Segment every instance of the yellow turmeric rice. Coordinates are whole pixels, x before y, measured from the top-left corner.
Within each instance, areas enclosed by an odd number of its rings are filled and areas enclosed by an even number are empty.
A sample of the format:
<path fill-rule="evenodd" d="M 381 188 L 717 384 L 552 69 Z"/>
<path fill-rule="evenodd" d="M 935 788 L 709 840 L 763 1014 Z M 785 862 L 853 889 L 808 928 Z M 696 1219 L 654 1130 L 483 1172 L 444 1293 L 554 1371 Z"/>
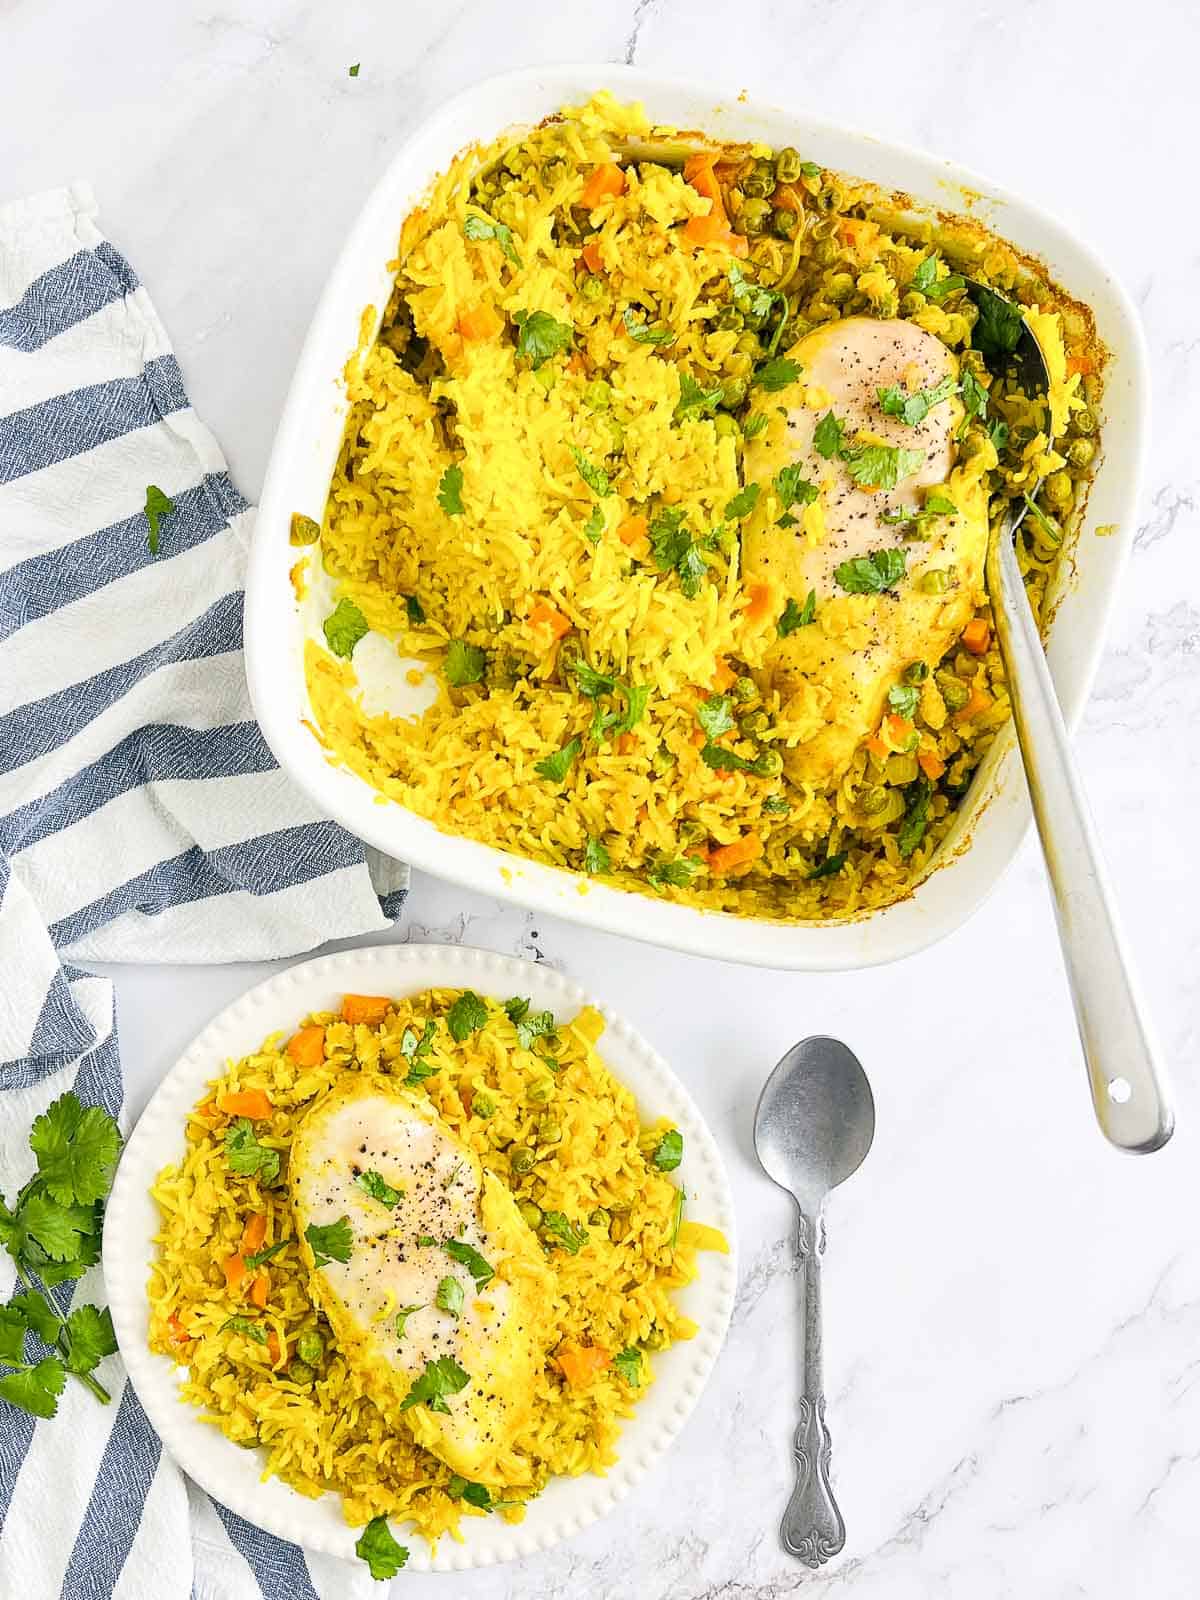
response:
<path fill-rule="evenodd" d="M 292 530 L 336 584 L 323 647 L 310 643 L 306 670 L 317 725 L 332 757 L 440 828 L 629 889 L 746 915 L 816 920 L 851 916 L 901 898 L 930 863 L 1010 707 L 980 571 L 923 563 L 922 547 L 959 488 L 979 495 L 981 533 L 1033 490 L 1017 546 L 1035 610 L 1081 515 L 1096 456 L 1102 359 L 1090 314 L 1009 245 L 971 218 L 916 216 L 903 198 L 817 165 L 792 148 L 712 146 L 708 154 L 601 94 L 518 139 L 464 152 L 403 224 L 392 301 L 347 370 L 350 409 L 343 449 L 320 522 L 297 515 Z M 788 467 L 754 482 L 746 462 L 785 442 L 783 398 L 823 407 L 800 371 L 807 340 L 853 318 L 905 324 L 938 341 L 950 376 L 937 392 L 893 391 L 878 431 L 841 436 L 809 455 L 825 478 Z M 953 430 L 951 481 L 921 486 L 924 501 L 882 516 L 892 548 L 837 568 L 828 591 L 787 592 L 748 580 L 745 546 L 754 517 L 819 544 L 835 467 L 874 493 L 914 471 L 894 429 L 936 401 Z M 802 766 L 810 729 L 771 663 L 803 637 L 845 650 L 874 617 L 916 595 L 942 595 L 955 630 L 902 659 L 843 763 L 814 778 Z M 384 715 L 362 703 L 354 650 L 369 631 L 436 677 L 438 698 L 419 716 Z M 1051 369 L 1048 401 L 1028 397 L 1001 357 L 1020 331 L 1009 301 L 1028 312 Z M 830 726 L 844 715 L 836 695 L 810 672 L 805 705 Z M 997 291 L 984 306 L 964 278 Z"/>
<path fill-rule="evenodd" d="M 530 1011 L 527 1000 L 484 1000 L 468 991 L 436 989 L 403 1000 L 347 995 L 340 1013 L 313 1014 L 288 1040 L 276 1035 L 217 1077 L 189 1117 L 185 1158 L 161 1172 L 153 1191 L 162 1219 L 150 1288 L 150 1345 L 189 1368 L 181 1394 L 236 1443 L 262 1448 L 264 1469 L 310 1497 L 336 1491 L 351 1525 L 406 1518 L 429 1539 L 456 1533 L 459 1517 L 497 1515 L 514 1522 L 552 1476 L 604 1471 L 615 1459 L 620 1425 L 653 1381 L 655 1354 L 696 1331 L 674 1302 L 673 1292 L 695 1275 L 697 1250 L 728 1248 L 721 1233 L 683 1216 L 682 1136 L 667 1124 L 642 1125 L 633 1095 L 609 1073 L 597 1050 L 603 1019 L 589 1007 L 570 1020 Z M 289 1155 L 303 1118 L 360 1079 L 415 1098 L 512 1192 L 529 1249 L 544 1257 L 549 1291 L 539 1324 L 541 1340 L 527 1419 L 488 1483 L 468 1483 L 416 1442 L 404 1411 L 383 1404 L 366 1371 L 343 1350 L 322 1310 L 290 1198 Z M 490 1264 L 503 1281 L 506 1260 Z"/>

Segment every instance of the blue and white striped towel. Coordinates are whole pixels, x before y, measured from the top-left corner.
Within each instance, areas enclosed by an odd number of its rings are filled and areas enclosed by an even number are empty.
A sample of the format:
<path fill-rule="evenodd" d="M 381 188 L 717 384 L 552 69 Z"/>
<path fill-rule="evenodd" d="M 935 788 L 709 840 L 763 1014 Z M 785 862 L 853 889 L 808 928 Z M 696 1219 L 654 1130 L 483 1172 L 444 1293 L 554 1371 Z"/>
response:
<path fill-rule="evenodd" d="M 375 856 L 316 812 L 277 769 L 251 714 L 241 660 L 242 573 L 252 513 L 231 483 L 216 442 L 190 408 L 163 326 L 130 267 L 97 230 L 92 195 L 78 184 L 0 210 L 0 1190 L 11 1198 L 33 1167 L 26 1137 L 33 1118 L 67 1088 L 121 1116 L 122 1089 L 111 985 L 71 964 L 79 960 L 202 962 L 285 956 L 331 938 L 385 928 L 401 909 L 408 869 Z M 187 1484 L 162 1451 L 115 1356 L 99 1372 L 115 1399 L 108 1409 L 70 1383 L 54 1420 L 38 1423 L 0 1400 L 0 1595 L 42 1600 L 355 1600 L 373 1587 L 357 1568 L 302 1552 L 249 1526 Z M 149 550 L 143 504 L 150 483 L 173 499 L 156 558 Z M 53 1292 L 60 1305 L 104 1301 L 99 1269 Z M 13 1289 L 12 1262 L 0 1254 L 0 1304 Z"/>

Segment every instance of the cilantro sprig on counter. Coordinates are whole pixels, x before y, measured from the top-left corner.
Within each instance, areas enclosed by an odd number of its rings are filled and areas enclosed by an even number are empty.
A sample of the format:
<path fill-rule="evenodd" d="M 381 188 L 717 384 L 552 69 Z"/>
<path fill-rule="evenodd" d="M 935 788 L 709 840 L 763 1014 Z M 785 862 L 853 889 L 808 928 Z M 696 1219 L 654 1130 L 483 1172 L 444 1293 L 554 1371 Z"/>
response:
<path fill-rule="evenodd" d="M 53 1418 L 68 1375 L 76 1377 L 104 1404 L 112 1397 L 91 1374 L 100 1361 L 117 1350 L 110 1313 L 91 1304 L 78 1307 L 62 1318 L 44 1290 L 80 1276 L 98 1260 L 103 1203 L 109 1192 L 122 1140 L 116 1122 L 102 1107 L 87 1107 L 70 1091 L 52 1103 L 33 1124 L 28 1140 L 37 1162 L 37 1171 L 18 1193 L 11 1207 L 0 1196 L 0 1242 L 13 1260 L 22 1289 L 0 1312 L 0 1367 L 9 1368 L 0 1378 L 0 1397 L 40 1418 Z M 47 1353 L 27 1352 L 26 1339 L 32 1334 Z"/>

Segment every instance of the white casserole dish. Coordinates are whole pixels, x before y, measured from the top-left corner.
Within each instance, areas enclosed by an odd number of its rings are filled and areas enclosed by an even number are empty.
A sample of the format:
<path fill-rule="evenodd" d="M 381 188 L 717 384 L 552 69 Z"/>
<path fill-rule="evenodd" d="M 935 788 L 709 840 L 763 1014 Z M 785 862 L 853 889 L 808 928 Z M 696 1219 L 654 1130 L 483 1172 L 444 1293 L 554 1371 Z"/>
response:
<path fill-rule="evenodd" d="M 455 883 L 568 919 L 695 954 L 792 970 L 847 970 L 899 959 L 943 937 L 976 910 L 1012 859 L 1029 822 L 1028 799 L 1011 725 L 997 738 L 929 875 L 902 902 L 849 922 L 787 924 L 705 911 L 604 886 L 439 830 L 330 761 L 310 730 L 302 656 L 316 616 L 297 603 L 288 574 L 299 554 L 287 539 L 292 512 L 322 516 L 346 415 L 342 369 L 359 342 L 363 309 L 372 304 L 379 318 L 388 298 L 400 225 L 429 183 L 464 146 L 529 126 L 602 88 L 644 102 L 652 119 L 721 136 L 796 146 L 805 157 L 909 195 L 919 208 L 963 210 L 970 194 L 972 214 L 1045 264 L 1053 276 L 1095 312 L 1098 335 L 1109 348 L 1102 453 L 1082 531 L 1063 565 L 1063 590 L 1050 633 L 1048 658 L 1068 725 L 1074 726 L 1083 710 L 1132 538 L 1147 426 L 1148 383 L 1141 328 L 1127 295 L 1095 256 L 1051 217 L 949 162 L 822 122 L 622 65 L 545 67 L 490 79 L 448 101 L 398 152 L 360 214 L 322 296 L 297 367 L 273 448 L 257 522 L 246 595 L 246 658 L 251 695 L 265 735 L 281 766 L 332 817 L 381 850 Z M 1097 538 L 1095 528 L 1110 525 L 1117 531 Z"/>

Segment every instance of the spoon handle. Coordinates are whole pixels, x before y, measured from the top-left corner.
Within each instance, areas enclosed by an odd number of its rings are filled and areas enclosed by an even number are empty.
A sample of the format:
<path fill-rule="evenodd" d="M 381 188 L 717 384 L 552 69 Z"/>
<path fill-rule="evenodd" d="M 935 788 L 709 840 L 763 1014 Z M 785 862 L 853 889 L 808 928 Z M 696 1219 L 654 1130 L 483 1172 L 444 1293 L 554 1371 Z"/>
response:
<path fill-rule="evenodd" d="M 824 1221 L 818 1214 L 815 1224 L 801 1212 L 799 1220 L 798 1251 L 803 1267 L 804 1301 L 804 1352 L 799 1421 L 793 1441 L 798 1479 L 783 1518 L 780 1535 L 787 1551 L 815 1569 L 844 1548 L 845 1527 L 830 1486 L 831 1439 L 825 1422 L 822 1347 L 821 1284 L 821 1255 L 824 1244 Z"/>
<path fill-rule="evenodd" d="M 1103 1133 L 1114 1145 L 1131 1152 L 1151 1152 L 1165 1143 L 1173 1130 L 1173 1120 L 1156 1054 L 1117 922 L 1104 867 L 1040 639 L 1027 598 L 1009 530 L 1002 527 L 990 539 L 987 557 L 987 580 L 1028 786 L 1052 889 L 1060 940 L 1089 1076 L 1096 1116 Z"/>

